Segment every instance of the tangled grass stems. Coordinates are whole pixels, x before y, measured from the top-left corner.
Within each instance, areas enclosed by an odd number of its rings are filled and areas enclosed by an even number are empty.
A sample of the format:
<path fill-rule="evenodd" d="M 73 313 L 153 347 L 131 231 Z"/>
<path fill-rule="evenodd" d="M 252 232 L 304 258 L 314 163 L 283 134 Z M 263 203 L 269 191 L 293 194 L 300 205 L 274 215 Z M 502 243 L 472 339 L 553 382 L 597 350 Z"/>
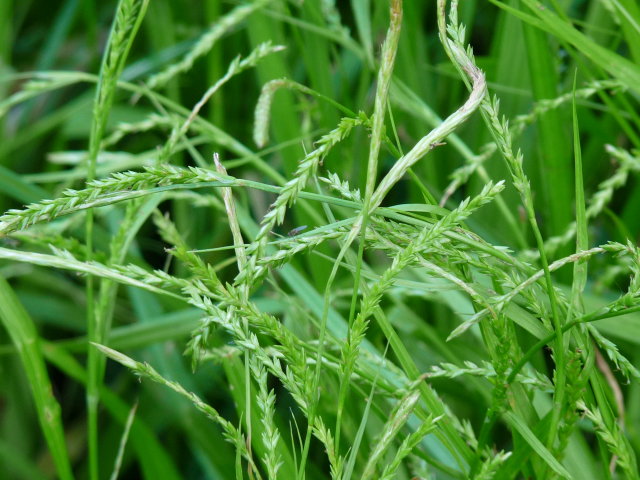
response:
<path fill-rule="evenodd" d="M 381 276 L 368 293 L 362 298 L 362 306 L 349 331 L 349 335 L 342 352 L 342 378 L 350 379 L 359 351 L 360 344 L 366 332 L 368 325 L 368 319 L 380 301 L 384 292 L 392 285 L 393 280 L 402 270 L 415 261 L 417 256 L 430 248 L 430 244 L 447 230 L 452 228 L 473 213 L 476 209 L 489 202 L 502 190 L 503 185 L 500 183 L 495 185 L 487 185 L 478 196 L 464 201 L 458 208 L 440 220 L 430 229 L 423 229 L 416 238 L 402 249 L 394 258 L 392 264 Z"/>
<path fill-rule="evenodd" d="M 5 125 L 21 127 L 0 146 L 0 157 L 51 129 L 67 109 L 51 113 L 49 105 L 97 82 L 101 106 L 93 128 L 105 121 L 111 102 L 126 122 L 93 135 L 90 152 L 74 152 L 66 140 L 88 137 L 65 125 L 55 145 L 61 149 L 45 172 L 21 176 L 0 171 L 0 188 L 31 206 L 7 212 L 0 219 L 2 270 L 37 321 L 49 322 L 56 309 L 40 315 L 32 299 L 42 283 L 57 278 L 71 299 L 84 294 L 73 274 L 102 279 L 94 313 L 102 320 L 92 339 L 123 351 L 89 349 L 91 382 L 100 376 L 106 354 L 178 392 L 222 427 L 231 447 L 191 425 L 180 426 L 193 450 L 225 452 L 217 458 L 202 454 L 185 468 L 253 478 L 388 478 L 404 476 L 467 478 L 578 476 L 577 458 L 586 470 L 606 469 L 612 455 L 622 475 L 633 471 L 635 433 L 623 424 L 638 415 L 621 380 L 637 382 L 640 375 L 628 350 L 629 337 L 619 346 L 611 340 L 631 332 L 626 315 L 640 311 L 638 252 L 634 243 L 606 243 L 601 237 L 612 230 L 605 221 L 589 226 L 600 246 L 588 242 L 587 223 L 611 205 L 621 236 L 633 236 L 635 152 L 626 150 L 640 120 L 627 91 L 631 69 L 617 79 L 590 81 L 579 73 L 573 92 L 534 103 L 530 112 L 506 120 L 491 97 L 457 17 L 458 2 L 438 3 L 439 40 L 469 91 L 467 100 L 450 86 L 448 69 L 423 65 L 419 18 L 429 7 L 420 3 L 405 4 L 402 31 L 417 43 L 399 42 L 401 1 L 390 0 L 390 17 L 382 14 L 387 7 L 354 2 L 348 19 L 330 2 L 263 3 L 226 7 L 207 2 L 205 25 L 197 38 L 166 48 L 174 39 L 194 37 L 189 21 L 174 30 L 167 20 L 168 7 L 152 6 L 145 31 L 155 54 L 131 66 L 138 85 L 119 80 L 124 58 L 107 49 L 103 75 L 51 71 L 10 76 L 27 82 L 0 104 Z M 541 242 L 542 221 L 552 197 L 533 197 L 546 187 L 523 160 L 532 156 L 533 123 L 545 128 L 546 112 L 556 113 L 573 101 L 577 221 L 557 237 Z M 551 60 L 557 43 L 570 42 L 561 66 L 585 63 L 591 52 L 566 36 L 575 30 L 568 19 L 511 6 L 497 18 L 504 26 L 517 17 L 553 31 L 549 53 L 509 44 L 513 56 L 544 53 Z M 153 372 L 130 358 L 127 348 L 143 349 L 159 339 L 177 342 L 193 327 L 185 352 L 194 369 L 213 361 L 227 377 L 210 398 L 211 382 L 192 382 L 174 348 L 161 350 L 170 368 Z M 128 433 L 145 475 L 179 478 L 162 447 L 137 435 L 146 415 L 143 409 Z M 498 150 L 525 207 L 525 218 L 498 192 L 486 161 Z M 255 109 L 254 141 L 265 146 L 272 126 L 279 143 L 256 152 L 241 142 L 251 137 L 243 104 L 221 97 L 223 83 L 227 92 L 261 93 Z M 491 53 L 483 57 L 496 90 L 505 91 L 504 112 L 525 89 L 503 76 L 509 62 Z M 580 185 L 582 154 L 589 176 L 602 171 L 594 143 L 616 142 L 606 149 L 619 165 L 595 188 Z M 85 338 L 46 344 L 53 363 L 77 373 L 60 355 L 87 352 Z M 119 39 L 111 40 L 124 53 L 140 10 L 121 11 Z M 79 225 L 97 208 L 95 244 L 75 240 Z M 86 160 L 97 145 L 100 164 L 84 189 L 62 190 L 87 175 Z M 598 104 L 584 101 L 586 121 L 577 122 L 577 103 L 596 94 L 604 98 L 597 129 L 589 119 Z M 585 2 L 584 34 L 610 38 L 593 19 L 591 2 Z M 220 49 L 247 44 L 250 54 L 225 65 Z M 160 312 L 160 324 L 118 326 L 111 344 L 111 322 L 147 321 L 147 312 Z M 624 18 L 614 11 L 622 26 L 615 35 L 616 51 L 632 45 Z M 39 118 L 33 126 L 24 122 L 35 98 L 48 94 Z M 584 436 L 589 421 L 599 433 L 597 449 L 569 439 Z M 376 66 L 372 40 L 389 22 L 389 31 Z M 571 263 L 574 272 L 570 295 L 556 272 Z M 447 177 L 454 161 L 444 141 L 465 159 L 450 183 Z M 287 46 L 287 53 L 266 58 L 269 38 Z M 574 238 L 577 246 L 573 255 L 545 260 Z M 274 241 L 271 232 L 305 224 L 310 227 Z M 478 10 L 474 36 L 497 10 Z M 490 41 L 504 53 L 507 29 L 497 29 Z M 455 207 L 450 195 L 464 186 L 472 198 Z M 101 381 L 95 389 L 110 409 L 115 397 Z M 300 142 L 298 169 L 285 179 L 278 168 L 291 165 Z M 201 97 L 188 109 L 180 104 L 187 71 L 190 87 L 184 98 Z M 178 154 L 197 167 L 183 168 L 164 164 Z M 273 100 L 282 88 L 295 92 L 298 102 Z M 134 95 L 135 103 L 117 106 L 118 92 Z M 460 128 L 478 110 L 486 122 Z M 59 303 L 65 318 L 73 318 L 77 306 Z M 585 406 L 592 418 L 580 423 L 577 409 Z M 77 468 L 96 471 L 93 455 Z M 158 453 L 151 468 L 145 442 Z M 476 214 L 482 195 L 493 203 Z M 481 130 L 486 129 L 495 139 L 485 146 Z M 424 133 L 406 113 L 433 130 Z M 531 230 L 538 250 L 527 251 Z M 435 112 L 439 108 L 454 113 L 442 120 Z M 152 32 L 166 27 L 166 42 Z M 235 75 L 255 65 L 256 75 Z M 235 160 L 222 164 L 215 151 Z M 611 62 L 629 66 L 615 52 Z M 447 345 L 444 332 L 451 332 L 456 340 Z M 551 76 L 567 84 L 566 72 Z M 554 348 L 550 363 L 542 347 Z M 2 346 L 3 358 L 16 347 Z M 326 160 L 340 159 L 323 172 Z M 595 192 L 585 206 L 584 191 Z M 495 246 L 496 238 L 515 248 Z M 439 165 L 417 164 L 422 157 Z M 263 206 L 276 199 L 265 217 Z M 327 264 L 316 274 L 316 261 Z M 614 267 L 602 267 L 613 256 Z M 586 278 L 598 278 L 597 289 Z"/>
<path fill-rule="evenodd" d="M 367 165 L 366 180 L 362 211 L 359 218 L 354 225 L 341 250 L 332 270 L 332 278 L 336 272 L 343 254 L 353 241 L 359 229 L 362 233 L 358 248 L 354 278 L 354 285 L 348 321 L 348 336 L 351 337 L 355 324 L 355 312 L 360 280 L 361 267 L 363 259 L 365 239 L 368 226 L 371 205 L 377 178 L 378 158 L 384 134 L 384 122 L 390 85 L 398 47 L 402 22 L 403 10 L 402 0 L 394 0 L 390 3 L 389 14 L 390 18 L 389 25 L 382 48 L 373 113 Z M 350 374 L 350 368 L 346 368 L 340 380 L 340 385 L 335 432 L 336 449 L 339 449 L 342 413 L 348 389 Z M 325 308 L 323 312 L 323 322 L 326 322 L 326 313 L 329 297 L 325 294 Z M 356 339 L 361 334 L 356 333 Z"/>
<path fill-rule="evenodd" d="M 506 121 L 500 121 L 498 116 L 499 104 L 496 96 L 491 100 L 484 101 L 482 105 L 483 116 L 508 167 L 513 180 L 513 184 L 520 194 L 530 226 L 533 232 L 539 252 L 544 274 L 551 310 L 550 314 L 556 334 L 555 358 L 556 366 L 556 389 L 554 393 L 554 401 L 555 407 L 547 438 L 547 447 L 554 441 L 559 420 L 560 412 L 563 407 L 565 369 L 564 348 L 564 341 L 561 330 L 561 323 L 555 290 L 550 274 L 549 266 L 544 249 L 544 242 L 535 215 L 535 210 L 529 181 L 523 169 L 523 157 L 520 151 L 514 154 L 510 129 Z M 470 58 L 472 54 L 460 48 L 464 39 L 464 29 L 457 24 L 457 1 L 451 2 L 452 21 L 449 27 L 445 28 L 446 0 L 438 0 L 438 22 L 441 42 L 445 45 L 448 54 L 454 64 L 458 65 L 459 71 L 467 71 L 458 58 Z M 487 437 L 481 433 L 480 439 L 479 452 L 484 448 L 483 442 Z M 489 428 L 490 422 L 485 422 L 483 428 Z M 476 460 L 472 473 L 478 465 Z"/>
<path fill-rule="evenodd" d="M 266 374 L 257 365 L 254 374 L 260 385 L 259 405 L 263 413 L 263 423 L 265 427 L 263 434 L 263 441 L 268 452 L 265 459 L 269 478 L 275 478 L 280 465 L 279 458 L 275 453 L 279 435 L 273 423 L 273 405 L 275 401 L 275 394 L 266 392 Z M 238 220 L 235 205 L 231 188 L 222 188 L 222 194 L 235 249 L 238 271 L 241 271 L 246 264 L 247 260 L 243 245 L 244 241 Z M 250 361 L 249 352 L 245 351 L 244 359 L 245 365 L 245 392 L 246 424 L 248 438 L 252 438 L 251 407 L 251 389 Z M 217 153 L 214 153 L 214 163 L 217 171 L 225 175 L 228 173 L 220 161 Z M 246 334 L 249 335 L 249 326 L 246 318 L 243 326 Z M 248 299 L 249 291 L 246 285 L 242 292 L 243 296 Z"/>

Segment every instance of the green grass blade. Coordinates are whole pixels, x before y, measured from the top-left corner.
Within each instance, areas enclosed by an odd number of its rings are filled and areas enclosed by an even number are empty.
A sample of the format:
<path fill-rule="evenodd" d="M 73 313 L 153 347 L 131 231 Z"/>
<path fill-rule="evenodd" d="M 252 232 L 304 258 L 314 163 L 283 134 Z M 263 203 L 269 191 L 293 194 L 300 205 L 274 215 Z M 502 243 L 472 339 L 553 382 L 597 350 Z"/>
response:
<path fill-rule="evenodd" d="M 531 448 L 536 453 L 543 459 L 552 470 L 565 479 L 570 479 L 572 478 L 568 471 L 558 462 L 551 453 L 542 443 L 529 428 L 522 418 L 511 412 L 507 412 L 504 416 L 508 423 L 522 436 L 524 440 Z"/>
<path fill-rule="evenodd" d="M 143 422 L 139 419 L 132 424 L 130 435 L 130 442 L 135 451 L 145 478 L 165 478 L 169 480 L 177 480 L 182 478 L 178 468 L 171 459 L 169 453 L 159 441 L 155 433 Z M 87 383 L 87 373 L 72 355 L 57 346 L 47 345 L 44 349 L 44 354 L 49 361 L 71 378 L 86 386 Z M 100 388 L 101 400 L 106 409 L 114 419 L 124 426 L 132 408 L 114 393 L 101 384 Z"/>
<path fill-rule="evenodd" d="M 17 349 L 30 385 L 36 407 L 38 418 L 54 462 L 59 478 L 66 480 L 73 479 L 73 475 L 65 441 L 65 437 L 61 419 L 61 411 L 60 406 L 53 393 L 51 384 L 41 350 L 41 341 L 33 322 L 17 298 L 11 287 L 5 279 L 0 277 L 0 318 Z"/>
<path fill-rule="evenodd" d="M 585 201 L 583 174 L 582 156 L 580 140 L 580 131 L 575 96 L 572 107 L 573 133 L 574 161 L 575 169 L 575 194 L 576 216 L 577 233 L 576 234 L 576 252 L 587 250 L 589 247 Z M 582 293 L 586 285 L 587 277 L 587 265 L 586 259 L 574 263 L 573 279 L 571 295 L 571 305 L 575 315 L 579 315 L 583 313 L 583 304 Z M 574 81 L 573 90 L 575 95 L 576 84 L 576 80 L 574 76 Z M 567 319 L 570 321 L 571 317 Z"/>
<path fill-rule="evenodd" d="M 597 44 L 571 25 L 561 19 L 539 3 L 532 0 L 523 0 L 536 17 L 536 21 L 532 20 L 533 14 L 524 14 L 517 10 L 508 7 L 503 3 L 497 0 L 489 0 L 493 3 L 537 27 L 541 28 L 573 46 L 601 68 L 606 71 L 613 77 L 618 79 L 633 91 L 640 92 L 640 67 L 629 60 L 614 52 Z"/>
<path fill-rule="evenodd" d="M 540 202 L 542 211 L 548 212 L 548 226 L 546 230 L 550 235 L 557 235 L 563 232 L 567 224 L 571 221 L 570 209 L 563 209 L 553 208 L 554 205 L 565 205 L 571 203 L 571 176 L 570 165 L 567 160 L 569 151 L 564 132 L 566 123 L 563 119 L 562 112 L 554 109 L 541 117 L 538 123 L 539 147 L 539 161 L 537 162 L 541 180 L 538 184 L 544 196 L 544 201 Z M 524 24 L 525 41 L 527 45 L 529 68 L 533 94 L 536 101 L 558 97 L 557 87 L 560 82 L 556 69 L 555 60 L 556 54 L 553 50 L 546 35 L 533 27 Z"/>
<path fill-rule="evenodd" d="M 109 480 L 117 480 L 122 466 L 122 462 L 130 432 L 135 418 L 135 414 L 137 409 L 138 404 L 136 402 L 132 407 L 127 418 L 120 442 L 117 456 L 116 457 L 114 467 L 111 475 Z"/>

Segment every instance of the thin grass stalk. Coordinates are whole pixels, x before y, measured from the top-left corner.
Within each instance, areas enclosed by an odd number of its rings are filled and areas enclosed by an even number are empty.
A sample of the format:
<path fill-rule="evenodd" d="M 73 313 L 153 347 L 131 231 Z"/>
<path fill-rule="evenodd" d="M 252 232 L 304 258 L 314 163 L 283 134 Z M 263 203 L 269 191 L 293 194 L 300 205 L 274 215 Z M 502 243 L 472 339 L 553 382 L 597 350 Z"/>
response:
<path fill-rule="evenodd" d="M 576 252 L 588 250 L 588 223 L 586 211 L 583 175 L 583 166 L 580 139 L 580 133 L 576 100 L 576 92 L 577 70 L 574 75 L 572 110 L 575 190 L 576 232 Z M 587 270 L 588 264 L 586 259 L 573 262 L 573 275 L 570 301 L 565 323 L 570 322 L 574 316 L 581 316 L 584 312 L 583 292 L 587 281 Z M 570 419 L 565 417 L 564 424 L 560 428 L 558 456 L 562 457 L 564 445 L 575 421 L 576 399 L 581 396 L 579 391 L 588 377 L 587 375 L 582 382 L 582 376 L 580 371 L 568 378 L 567 399 L 574 399 L 567 406 L 567 411 L 563 416 L 571 415 Z M 589 356 L 594 357 L 593 348 L 585 334 L 579 331 L 576 335 L 584 358 Z M 569 362 L 570 367 L 576 369 L 579 364 L 579 358 L 577 355 L 573 362 Z M 587 367 L 592 362 L 586 362 L 585 372 L 591 369 Z"/>
<path fill-rule="evenodd" d="M 114 463 L 114 467 L 111 475 L 109 480 L 117 480 L 122 466 L 122 462 L 124 455 L 130 431 L 134 421 L 136 412 L 137 411 L 138 403 L 136 402 L 131 408 L 125 424 L 119 445 L 118 452 Z"/>
<path fill-rule="evenodd" d="M 238 220 L 231 187 L 223 187 L 221 191 L 232 235 L 238 270 L 240 272 L 245 268 L 247 260 L 245 250 L 243 246 L 244 242 Z M 249 455 L 253 455 L 250 448 L 253 438 L 252 433 L 251 412 L 252 384 L 251 380 L 249 351 L 245 350 L 244 354 L 245 380 L 245 415 L 247 432 Z M 259 368 L 257 378 L 260 382 L 260 394 L 264 405 L 270 405 L 269 401 L 272 397 L 264 392 L 266 388 L 266 373 L 264 373 L 265 380 L 261 381 L 263 371 Z M 277 460 L 269 456 L 266 463 L 268 467 L 268 471 L 270 478 L 275 477 L 277 470 Z M 214 153 L 213 161 L 217 171 L 223 175 L 227 175 L 227 171 L 220 161 L 218 153 Z M 241 294 L 248 302 L 249 292 L 248 285 L 243 285 L 241 289 Z M 243 327 L 246 335 L 249 336 L 250 332 L 247 318 L 243 318 Z M 277 444 L 277 438 L 274 439 L 275 434 L 272 434 L 269 441 L 273 444 L 273 449 Z M 272 424 L 272 417 L 270 423 L 265 416 L 266 425 L 268 429 Z M 272 401 L 275 402 L 275 394 Z M 231 306 L 229 311 L 233 312 Z"/>
<path fill-rule="evenodd" d="M 566 405 L 565 410 L 558 415 L 558 431 L 557 440 L 548 446 L 557 458 L 561 459 L 567 446 L 568 440 L 577 419 L 577 404 L 583 396 L 586 383 L 592 374 L 595 357 L 594 348 L 586 333 L 586 328 L 571 331 L 579 346 L 575 351 L 567 351 L 567 368 Z M 576 217 L 574 224 L 576 231 L 576 253 L 588 249 L 587 220 L 582 173 L 582 161 L 576 101 L 576 73 L 574 77 L 572 110 L 574 163 L 575 181 Z M 587 259 L 581 259 L 573 263 L 573 277 L 571 291 L 565 323 L 570 323 L 574 317 L 580 316 L 584 313 L 583 294 L 587 278 Z M 567 335 L 569 341 L 572 335 Z"/>
<path fill-rule="evenodd" d="M 466 73 L 473 85 L 469 98 L 459 109 L 448 117 L 438 126 L 421 139 L 410 151 L 397 161 L 378 186 L 372 198 L 370 209 L 373 210 L 379 206 L 394 184 L 398 182 L 411 166 L 435 148 L 450 134 L 462 124 L 478 109 L 486 94 L 486 80 L 484 74 L 465 53 L 464 47 L 451 43 L 445 38 L 446 45 L 452 53 L 452 61 Z"/>
<path fill-rule="evenodd" d="M 87 182 L 93 181 L 95 177 L 97 159 L 116 91 L 118 78 L 121 74 L 134 38 L 141 24 L 148 5 L 148 0 L 120 0 L 117 7 L 116 16 L 109 37 L 101 66 L 94 104 L 87 164 Z M 89 477 L 93 480 L 99 479 L 99 457 L 98 418 L 99 386 L 101 382 L 100 355 L 93 349 L 89 351 L 88 370 L 89 377 L 86 395 L 88 421 Z M 88 341 L 100 341 L 99 333 L 103 328 L 103 320 L 97 316 L 94 307 L 94 284 L 93 277 L 89 275 L 86 282 L 87 316 Z M 91 208 L 86 215 L 85 229 L 88 259 L 91 260 L 93 248 L 93 214 Z"/>
<path fill-rule="evenodd" d="M 354 224 L 334 263 L 333 267 L 327 280 L 323 302 L 323 309 L 320 329 L 318 350 L 316 356 L 316 366 L 313 377 L 313 383 L 312 390 L 314 396 L 309 409 L 307 433 L 306 432 L 300 463 L 298 474 L 298 480 L 304 479 L 306 462 L 308 455 L 310 443 L 314 425 L 316 412 L 319 404 L 320 398 L 318 386 L 320 381 L 320 375 L 322 363 L 322 359 L 331 295 L 331 288 L 341 262 L 360 229 Z M 336 447 L 336 454 L 340 453 Z"/>
<path fill-rule="evenodd" d="M 206 403 L 194 393 L 188 391 L 178 383 L 168 380 L 163 377 L 152 367 L 146 363 L 140 363 L 125 355 L 117 351 L 101 345 L 91 344 L 103 354 L 127 368 L 140 377 L 145 378 L 165 386 L 177 393 L 191 402 L 195 407 L 198 410 L 221 427 L 226 439 L 236 447 L 239 453 L 251 466 L 257 478 L 261 478 L 257 467 L 253 461 L 247 448 L 246 440 L 239 429 L 235 427 L 232 423 L 220 415 L 218 411 Z"/>
<path fill-rule="evenodd" d="M 376 375 L 371 385 L 370 391 L 367 397 L 364 410 L 354 439 L 344 465 L 344 469 L 342 472 L 342 480 L 350 480 L 352 477 L 355 464 L 360 448 L 365 431 L 366 425 L 369 418 L 371 407 L 373 402 L 373 398 L 376 388 L 379 376 L 379 372 L 376 372 Z M 388 344 L 385 348 L 385 358 L 388 346 Z"/>
<path fill-rule="evenodd" d="M 512 176 L 515 186 L 519 192 L 523 202 L 528 220 L 536 241 L 544 274 L 549 302 L 551 306 L 551 318 L 556 334 L 554 357 L 556 368 L 556 389 L 554 393 L 554 406 L 550 428 L 547 437 L 547 448 L 555 439 L 560 413 L 564 407 L 565 375 L 564 342 L 562 332 L 562 323 L 560 319 L 555 290 L 551 278 L 548 262 L 544 248 L 544 242 L 536 220 L 531 191 L 529 182 L 522 168 L 522 157 L 520 153 L 514 155 L 508 126 L 498 119 L 497 107 L 497 100 L 483 102 L 482 113 L 506 161 Z M 453 41 L 449 41 L 447 33 L 446 20 L 446 0 L 438 0 L 438 24 L 441 42 L 446 46 L 447 53 L 460 70 L 466 72 L 466 68 L 461 63 L 454 47 L 458 43 L 458 50 L 464 33 L 456 24 L 457 16 L 457 1 L 452 2 L 452 13 L 455 17 L 449 32 L 454 34 Z M 478 454 L 483 450 L 488 439 L 488 432 L 492 427 L 495 420 L 484 421 L 479 441 Z M 479 457 L 474 464 L 474 471 L 479 464 Z M 495 418 L 496 410 L 489 416 Z M 468 55 L 463 53 L 463 58 Z"/>
<path fill-rule="evenodd" d="M 517 164 L 519 168 L 515 169 L 516 181 L 520 182 L 524 187 L 521 193 L 529 223 L 534 235 L 537 247 L 540 253 L 540 259 L 544 273 L 547 291 L 551 307 L 551 318 L 556 334 L 554 353 L 554 362 L 556 366 L 555 375 L 554 407 L 552 420 L 547 437 L 547 448 L 550 448 L 556 437 L 559 418 L 560 413 L 564 407 L 565 379 L 565 358 L 564 341 L 562 331 L 562 323 L 555 290 L 550 273 L 549 264 L 544 247 L 544 242 L 536 218 L 530 186 L 521 168 L 522 163 L 520 160 Z"/>
<path fill-rule="evenodd" d="M 153 209 L 162 199 L 161 194 L 146 200 L 139 198 L 127 204 L 124 215 L 117 230 L 111 240 L 109 258 L 106 265 L 119 265 L 123 263 L 135 236 L 146 219 Z M 94 312 L 98 323 L 98 329 L 95 333 L 95 338 L 104 343 L 111 328 L 119 284 L 109 279 L 101 278 Z M 105 363 L 105 357 L 99 354 L 89 371 L 95 372 L 95 377 L 91 376 L 97 383 L 101 383 L 104 375 Z M 90 358 L 93 358 L 90 350 L 89 352 Z M 93 385 L 91 379 L 89 385 Z"/>
<path fill-rule="evenodd" d="M 384 121 L 392 75 L 401 31 L 403 10 L 402 0 L 392 0 L 389 9 L 390 23 L 382 49 L 380 66 L 377 79 L 377 85 L 372 122 L 371 138 L 368 158 L 365 191 L 361 216 L 361 235 L 358 250 L 353 284 L 354 284 L 348 323 L 350 329 L 355 318 L 355 312 L 360 285 L 361 267 L 363 261 L 365 238 L 369 220 L 369 213 L 377 177 L 379 153 L 384 134 Z M 343 377 L 340 382 L 335 433 L 335 439 L 336 451 L 339 451 L 342 414 L 348 391 L 350 379 Z M 350 245 L 348 239 L 345 245 Z"/>

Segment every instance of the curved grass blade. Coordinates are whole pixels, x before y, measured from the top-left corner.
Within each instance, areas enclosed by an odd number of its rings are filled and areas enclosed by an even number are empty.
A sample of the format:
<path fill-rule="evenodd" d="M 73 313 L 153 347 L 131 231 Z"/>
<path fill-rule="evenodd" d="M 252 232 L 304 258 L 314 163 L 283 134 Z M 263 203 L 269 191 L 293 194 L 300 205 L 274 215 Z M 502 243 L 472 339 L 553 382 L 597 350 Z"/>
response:
<path fill-rule="evenodd" d="M 60 406 L 53 394 L 51 384 L 41 350 L 41 341 L 33 322 L 8 283 L 4 278 L 0 277 L 0 318 L 16 347 L 26 373 L 32 392 L 40 424 L 56 467 L 57 474 L 62 480 L 73 479 L 70 461 L 66 447 L 64 433 L 61 419 Z"/>

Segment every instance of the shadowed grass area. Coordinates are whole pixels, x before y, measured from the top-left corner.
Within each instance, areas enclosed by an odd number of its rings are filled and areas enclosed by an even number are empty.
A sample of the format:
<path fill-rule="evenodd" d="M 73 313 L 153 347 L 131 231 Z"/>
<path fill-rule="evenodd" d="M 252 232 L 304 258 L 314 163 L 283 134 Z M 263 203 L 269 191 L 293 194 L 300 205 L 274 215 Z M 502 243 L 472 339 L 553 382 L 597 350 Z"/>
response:
<path fill-rule="evenodd" d="M 638 347 L 640 340 L 639 159 L 640 10 L 633 0 L 591 1 L 315 1 L 279 0 L 176 2 L 66 0 L 54 6 L 35 1 L 0 5 L 0 393 L 0 470 L 10 478 L 412 479 L 638 478 L 640 395 Z"/>

